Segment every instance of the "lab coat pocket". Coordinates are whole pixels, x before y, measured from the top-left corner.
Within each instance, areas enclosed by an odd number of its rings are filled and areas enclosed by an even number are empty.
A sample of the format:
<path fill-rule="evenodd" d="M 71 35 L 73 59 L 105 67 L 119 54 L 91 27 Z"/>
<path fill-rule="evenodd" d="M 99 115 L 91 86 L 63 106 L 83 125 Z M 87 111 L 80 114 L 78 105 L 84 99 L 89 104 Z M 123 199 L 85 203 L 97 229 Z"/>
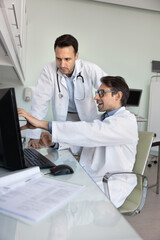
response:
<path fill-rule="evenodd" d="M 84 81 L 80 80 L 82 79 L 77 79 L 75 83 L 75 84 L 74 88 L 75 86 L 74 93 L 74 98 L 77 100 L 84 100 L 85 98 L 85 90 Z"/>

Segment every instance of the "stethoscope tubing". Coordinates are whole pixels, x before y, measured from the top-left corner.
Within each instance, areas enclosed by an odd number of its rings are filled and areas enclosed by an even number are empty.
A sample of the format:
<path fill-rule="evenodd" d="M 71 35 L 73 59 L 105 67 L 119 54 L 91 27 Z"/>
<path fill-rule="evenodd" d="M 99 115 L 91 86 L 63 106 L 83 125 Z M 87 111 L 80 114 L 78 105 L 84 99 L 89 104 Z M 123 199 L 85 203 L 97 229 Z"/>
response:
<path fill-rule="evenodd" d="M 58 69 L 57 71 L 57 83 L 59 94 L 58 93 L 59 97 L 59 98 L 63 98 L 63 95 L 61 91 L 59 82 L 58 73 Z M 77 80 L 77 78 L 81 78 L 82 82 L 83 83 L 84 83 L 84 79 L 82 75 L 81 76 L 81 72 L 79 72 L 76 78 Z"/>

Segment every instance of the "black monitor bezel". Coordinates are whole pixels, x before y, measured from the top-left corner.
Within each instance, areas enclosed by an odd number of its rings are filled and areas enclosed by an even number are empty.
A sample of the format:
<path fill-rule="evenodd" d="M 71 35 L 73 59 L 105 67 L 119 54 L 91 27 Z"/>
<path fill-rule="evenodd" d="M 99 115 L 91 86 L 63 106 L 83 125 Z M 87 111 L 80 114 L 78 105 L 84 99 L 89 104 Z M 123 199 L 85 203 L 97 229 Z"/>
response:
<path fill-rule="evenodd" d="M 13 88 L 3 88 L 5 89 L 0 89 L 0 113 L 1 111 L 0 117 L 0 121 L 1 135 L 3 148 L 4 160 L 4 166 L 6 169 L 13 170 L 17 170 L 25 168 L 24 156 L 23 152 L 21 136 L 19 123 L 15 93 L 15 89 Z"/>
<path fill-rule="evenodd" d="M 129 94 L 132 92 L 135 93 L 139 93 L 139 96 L 137 101 L 133 103 L 128 103 L 130 99 L 130 95 L 129 95 L 129 98 L 128 97 L 127 103 L 127 107 L 131 107 L 129 106 L 134 107 L 139 107 L 142 94 L 142 89 L 134 89 L 130 88 L 129 90 Z"/>

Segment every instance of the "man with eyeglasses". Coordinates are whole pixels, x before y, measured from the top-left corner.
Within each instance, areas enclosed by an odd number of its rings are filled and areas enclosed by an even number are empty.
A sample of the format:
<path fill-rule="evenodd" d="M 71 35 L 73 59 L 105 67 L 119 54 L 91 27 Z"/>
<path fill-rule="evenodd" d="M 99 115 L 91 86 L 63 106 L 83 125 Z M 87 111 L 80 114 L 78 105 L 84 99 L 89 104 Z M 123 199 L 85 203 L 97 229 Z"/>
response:
<path fill-rule="evenodd" d="M 19 109 L 19 116 L 25 117 L 27 121 L 27 124 L 21 128 L 22 130 L 28 128 L 37 128 L 37 127 L 48 130 L 52 133 L 52 139 L 48 137 L 47 133 L 42 133 L 41 139 L 44 145 L 54 144 L 51 142 L 65 142 L 74 145 L 83 147 L 80 160 L 81 165 L 104 192 L 102 180 L 106 172 L 120 171 L 121 172 L 132 171 L 134 165 L 136 152 L 136 147 L 138 140 L 138 131 L 136 117 L 125 108 L 129 94 L 129 89 L 124 79 L 121 77 L 106 76 L 101 78 L 101 84 L 96 94 L 95 99 L 97 103 L 99 112 L 104 113 L 98 116 L 99 118 L 91 122 L 87 122 L 83 121 L 79 122 L 53 122 L 41 121 L 36 119 L 22 109 Z M 132 175 L 128 175 L 124 177 L 122 176 L 113 177 L 109 182 L 110 199 L 117 208 L 121 206 L 127 197 L 136 185 L 137 181 L 136 176 Z"/>

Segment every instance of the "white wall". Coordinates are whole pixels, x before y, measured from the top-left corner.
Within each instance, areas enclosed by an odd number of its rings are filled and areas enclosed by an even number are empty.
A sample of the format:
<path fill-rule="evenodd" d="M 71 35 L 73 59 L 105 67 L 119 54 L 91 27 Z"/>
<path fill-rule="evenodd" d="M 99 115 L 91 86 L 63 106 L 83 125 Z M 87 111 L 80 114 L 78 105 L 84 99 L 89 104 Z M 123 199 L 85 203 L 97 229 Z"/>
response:
<path fill-rule="evenodd" d="M 147 9 L 151 10 L 160 11 L 160 1 L 158 0 L 139 0 L 141 1 L 137 0 L 117 0 L 119 1 L 115 0 L 89 0 L 91 1 L 95 1 L 104 2 L 111 3 L 119 5 L 134 7 L 138 8 Z"/>
<path fill-rule="evenodd" d="M 43 66 L 50 61 L 54 60 L 54 56 L 53 45 L 56 38 L 62 34 L 69 33 L 75 36 L 79 42 L 79 47 L 80 57 L 96 63 L 110 75 L 119 75 L 125 78 L 130 88 L 143 88 L 140 114 L 147 118 L 148 110 L 149 87 L 150 79 L 153 74 L 151 71 L 151 60 L 160 60 L 160 13 L 158 12 L 133 8 L 91 1 L 75 0 L 27 0 L 28 4 L 28 24 L 27 57 L 27 67 L 26 86 L 35 86 L 38 77 Z M 17 88 L 18 100 L 18 104 L 28 110 L 31 105 L 23 102 L 20 95 L 20 92 Z M 51 119 L 51 113 L 46 117 Z"/>

